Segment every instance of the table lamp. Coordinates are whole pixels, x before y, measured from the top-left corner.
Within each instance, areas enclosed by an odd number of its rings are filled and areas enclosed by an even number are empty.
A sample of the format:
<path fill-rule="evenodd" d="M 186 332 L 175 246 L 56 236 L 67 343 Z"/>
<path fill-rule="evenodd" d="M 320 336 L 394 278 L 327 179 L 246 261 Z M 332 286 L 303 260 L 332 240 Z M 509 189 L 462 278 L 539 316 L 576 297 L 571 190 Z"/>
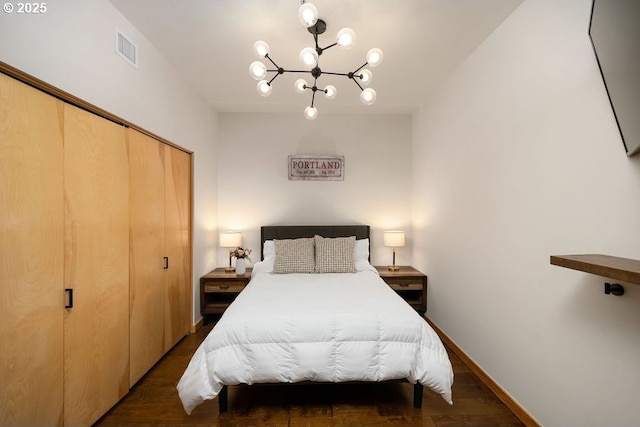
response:
<path fill-rule="evenodd" d="M 383 238 L 384 236 L 384 246 L 393 248 L 393 261 L 392 265 L 387 268 L 391 271 L 397 271 L 400 269 L 395 264 L 395 252 L 396 248 L 405 246 L 405 233 L 402 231 L 398 231 L 394 230 L 392 231 L 384 231 Z"/>
<path fill-rule="evenodd" d="M 234 273 L 235 269 L 232 265 L 232 256 L 233 250 L 241 245 L 242 236 L 240 232 L 232 231 L 226 231 L 220 233 L 219 238 L 219 243 L 220 247 L 225 248 L 229 248 L 229 266 L 225 268 L 225 271 Z"/>

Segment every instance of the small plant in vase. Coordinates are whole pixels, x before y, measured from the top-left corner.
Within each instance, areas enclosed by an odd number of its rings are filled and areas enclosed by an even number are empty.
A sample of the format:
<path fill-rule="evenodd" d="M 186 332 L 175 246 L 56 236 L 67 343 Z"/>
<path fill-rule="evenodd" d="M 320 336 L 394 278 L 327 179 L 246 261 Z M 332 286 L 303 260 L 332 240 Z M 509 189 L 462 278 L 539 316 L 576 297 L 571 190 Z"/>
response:
<path fill-rule="evenodd" d="M 236 257 L 236 274 L 246 274 L 246 261 L 252 262 L 249 256 L 251 254 L 252 250 L 248 248 L 244 248 L 239 246 L 231 251 L 231 256 Z"/>

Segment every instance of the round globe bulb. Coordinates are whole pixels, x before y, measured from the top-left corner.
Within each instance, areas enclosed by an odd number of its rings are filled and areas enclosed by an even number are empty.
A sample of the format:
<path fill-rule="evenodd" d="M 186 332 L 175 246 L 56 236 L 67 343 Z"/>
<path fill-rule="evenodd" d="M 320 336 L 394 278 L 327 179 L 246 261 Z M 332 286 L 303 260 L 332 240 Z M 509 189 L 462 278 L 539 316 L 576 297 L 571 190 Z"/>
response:
<path fill-rule="evenodd" d="M 270 84 L 265 80 L 262 80 L 257 83 L 257 90 L 260 95 L 264 97 L 269 96 L 272 90 L 272 88 Z"/>
<path fill-rule="evenodd" d="M 313 120 L 317 118 L 317 113 L 318 115 L 317 109 L 314 107 L 309 106 L 305 108 L 304 113 L 305 117 L 309 120 Z"/>
<path fill-rule="evenodd" d="M 307 28 L 315 25 L 318 19 L 318 11 L 316 7 L 312 4 L 308 3 L 303 3 L 300 7 L 298 11 L 298 18 L 300 23 Z"/>
<path fill-rule="evenodd" d="M 370 70 L 366 69 L 361 71 L 360 76 L 361 83 L 364 85 L 367 85 L 371 83 L 373 76 L 372 72 Z"/>
<path fill-rule="evenodd" d="M 307 69 L 310 70 L 316 66 L 318 61 L 318 55 L 315 49 L 310 47 L 305 47 L 307 48 L 302 49 L 299 55 L 300 60 Z"/>
<path fill-rule="evenodd" d="M 361 101 L 366 105 L 370 105 L 374 103 L 376 98 L 376 93 L 374 89 L 370 88 L 365 88 L 361 93 Z"/>
<path fill-rule="evenodd" d="M 257 56 L 261 58 L 262 58 L 266 57 L 269 53 L 269 47 L 267 43 L 263 41 L 257 41 L 254 45 L 254 50 Z"/>
<path fill-rule="evenodd" d="M 375 67 L 381 63 L 383 58 L 383 51 L 377 48 L 373 48 L 368 51 L 368 52 L 366 56 L 366 59 L 368 63 L 371 67 Z"/>
<path fill-rule="evenodd" d="M 304 93 L 307 87 L 307 83 L 306 80 L 302 79 L 297 79 L 294 84 L 295 86 L 295 90 L 299 93 Z"/>
<path fill-rule="evenodd" d="M 258 80 L 262 80 L 266 77 L 267 71 L 266 66 L 262 63 L 259 61 L 255 61 L 250 64 L 250 66 L 249 71 L 251 76 L 255 79 Z"/>
<path fill-rule="evenodd" d="M 355 33 L 352 29 L 348 28 L 342 28 L 337 34 L 337 43 L 341 48 L 348 49 L 352 48 L 355 44 Z"/>
<path fill-rule="evenodd" d="M 330 99 L 334 99 L 335 98 L 337 94 L 337 90 L 335 86 L 331 85 L 329 85 L 325 87 L 324 91 L 326 98 Z"/>

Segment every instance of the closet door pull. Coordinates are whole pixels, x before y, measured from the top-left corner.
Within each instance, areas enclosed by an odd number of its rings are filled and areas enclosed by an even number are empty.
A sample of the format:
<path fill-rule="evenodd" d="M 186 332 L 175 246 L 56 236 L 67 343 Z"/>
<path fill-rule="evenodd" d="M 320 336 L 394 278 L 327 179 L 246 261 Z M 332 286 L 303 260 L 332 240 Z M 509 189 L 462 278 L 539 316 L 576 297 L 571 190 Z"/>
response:
<path fill-rule="evenodd" d="M 73 308 L 73 289 L 71 288 L 66 288 L 65 291 L 68 295 L 68 302 L 65 306 L 65 308 Z"/>
<path fill-rule="evenodd" d="M 163 256 L 164 261 L 164 265 L 163 269 L 168 269 L 169 267 L 169 258 L 165 256 L 164 258 Z"/>

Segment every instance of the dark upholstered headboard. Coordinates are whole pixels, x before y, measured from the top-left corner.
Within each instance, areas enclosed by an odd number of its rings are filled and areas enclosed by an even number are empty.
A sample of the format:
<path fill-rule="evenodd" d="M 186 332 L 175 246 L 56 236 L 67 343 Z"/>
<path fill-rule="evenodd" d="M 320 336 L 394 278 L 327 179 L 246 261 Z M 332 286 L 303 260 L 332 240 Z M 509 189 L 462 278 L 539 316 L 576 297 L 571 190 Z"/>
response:
<path fill-rule="evenodd" d="M 369 238 L 371 228 L 367 225 L 339 225 L 331 226 L 327 225 L 311 226 L 286 226 L 261 226 L 261 248 L 263 248 L 265 240 L 304 238 L 313 237 L 316 235 L 329 238 L 355 236 L 357 240 Z"/>

